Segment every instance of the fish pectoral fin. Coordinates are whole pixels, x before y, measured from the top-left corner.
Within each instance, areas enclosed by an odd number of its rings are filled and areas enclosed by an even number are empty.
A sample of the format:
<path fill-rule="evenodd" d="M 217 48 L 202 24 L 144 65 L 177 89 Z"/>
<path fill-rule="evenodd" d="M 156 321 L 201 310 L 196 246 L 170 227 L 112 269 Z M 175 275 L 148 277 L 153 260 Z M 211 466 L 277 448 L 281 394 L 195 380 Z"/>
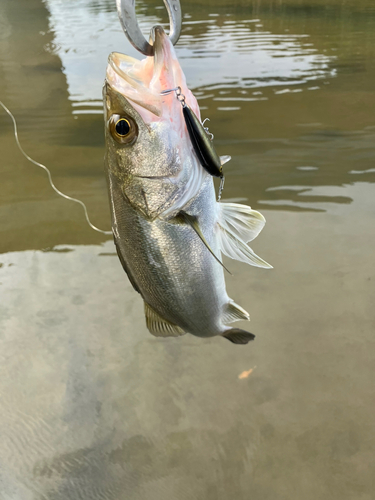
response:
<path fill-rule="evenodd" d="M 169 322 L 163 318 L 148 304 L 144 302 L 145 315 L 146 319 L 146 323 L 147 327 L 151 334 L 157 337 L 174 337 L 184 335 L 186 332 L 178 326 Z"/>
<path fill-rule="evenodd" d="M 211 254 L 220 265 L 230 274 L 232 274 L 224 265 L 221 261 L 215 254 L 208 243 L 202 232 L 200 227 L 196 216 L 190 215 L 183 211 L 180 211 L 176 217 L 177 221 L 179 219 L 188 224 L 189 224 L 196 233 Z"/>
<path fill-rule="evenodd" d="M 237 344 L 241 344 L 243 345 L 248 343 L 249 341 L 254 340 L 255 336 L 255 335 L 251 333 L 244 330 L 232 328 L 222 336 L 226 338 L 229 340 L 233 343 Z"/>
<path fill-rule="evenodd" d="M 225 203 L 221 202 L 219 205 L 219 223 L 224 229 L 233 233 L 238 238 L 246 243 L 256 238 L 263 228 L 266 221 L 264 217 L 260 212 L 251 209 L 251 207 L 245 205 L 234 203 Z"/>
<path fill-rule="evenodd" d="M 233 259 L 238 260 L 257 267 L 267 268 L 271 268 L 273 267 L 253 252 L 253 250 L 243 241 L 236 236 L 236 235 L 219 224 L 218 223 L 220 231 L 218 231 L 219 242 L 222 253 L 229 257 Z"/>
<path fill-rule="evenodd" d="M 231 301 L 226 304 L 225 309 L 223 315 L 223 322 L 225 323 L 229 323 L 241 320 L 250 320 L 250 316 L 249 313 L 240 306 L 233 301 Z"/>

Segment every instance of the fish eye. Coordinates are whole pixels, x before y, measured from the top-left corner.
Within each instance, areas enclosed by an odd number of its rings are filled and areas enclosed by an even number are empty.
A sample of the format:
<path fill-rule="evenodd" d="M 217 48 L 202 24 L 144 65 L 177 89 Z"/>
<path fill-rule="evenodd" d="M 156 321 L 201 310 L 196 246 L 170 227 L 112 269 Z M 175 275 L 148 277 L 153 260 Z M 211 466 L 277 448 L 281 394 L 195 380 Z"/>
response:
<path fill-rule="evenodd" d="M 138 135 L 138 128 L 135 122 L 132 118 L 122 116 L 117 114 L 113 114 L 109 119 L 109 127 L 112 137 L 118 142 L 122 144 L 129 144 L 133 143 L 136 139 Z"/>
<path fill-rule="evenodd" d="M 124 118 L 121 118 L 116 122 L 115 127 L 116 133 L 122 138 L 126 137 L 130 132 L 131 130 L 131 126 L 128 120 Z"/>

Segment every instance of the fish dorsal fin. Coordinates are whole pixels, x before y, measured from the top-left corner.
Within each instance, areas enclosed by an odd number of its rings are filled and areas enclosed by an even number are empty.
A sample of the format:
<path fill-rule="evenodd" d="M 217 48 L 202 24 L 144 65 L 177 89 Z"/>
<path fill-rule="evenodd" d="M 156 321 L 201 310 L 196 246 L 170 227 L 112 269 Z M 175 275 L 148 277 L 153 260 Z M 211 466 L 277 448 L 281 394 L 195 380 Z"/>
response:
<path fill-rule="evenodd" d="M 266 221 L 264 217 L 260 212 L 253 210 L 248 206 L 235 203 L 219 203 L 219 224 L 226 230 L 231 232 L 232 234 L 246 243 L 256 238 L 263 228 Z"/>
<path fill-rule="evenodd" d="M 146 319 L 146 323 L 147 327 L 151 334 L 157 337 L 175 337 L 183 335 L 186 333 L 185 331 L 176 325 L 169 322 L 163 318 L 148 304 L 144 302 L 145 315 Z"/>
<path fill-rule="evenodd" d="M 241 320 L 250 320 L 250 316 L 249 313 L 240 306 L 233 301 L 230 301 L 230 302 L 226 304 L 225 310 L 223 314 L 223 322 L 225 323 L 229 323 Z"/>
<path fill-rule="evenodd" d="M 231 232 L 225 229 L 219 224 L 220 231 L 218 233 L 219 242 L 222 253 L 229 257 L 233 259 L 238 260 L 257 267 L 268 268 L 272 268 L 272 266 L 265 261 L 254 253 L 252 249 L 245 243 Z"/>
<path fill-rule="evenodd" d="M 198 222 L 197 217 L 190 215 L 183 211 L 180 211 L 176 219 L 180 219 L 189 224 L 194 230 L 198 236 L 212 255 L 219 264 L 230 274 L 232 274 L 224 265 L 220 260 L 215 254 L 209 245 L 203 234 L 201 230 Z"/>

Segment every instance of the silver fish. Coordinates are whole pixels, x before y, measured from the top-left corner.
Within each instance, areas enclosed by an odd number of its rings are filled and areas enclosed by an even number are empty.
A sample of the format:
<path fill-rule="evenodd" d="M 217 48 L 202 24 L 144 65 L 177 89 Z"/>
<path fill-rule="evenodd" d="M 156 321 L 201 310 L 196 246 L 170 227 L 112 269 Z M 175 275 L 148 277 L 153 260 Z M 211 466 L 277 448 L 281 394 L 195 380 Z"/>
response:
<path fill-rule="evenodd" d="M 255 254 L 247 244 L 259 234 L 265 223 L 264 217 L 258 212 L 245 205 L 216 202 L 212 177 L 201 165 L 194 151 L 183 116 L 181 104 L 174 93 L 161 93 L 179 86 L 186 102 L 200 121 L 200 113 L 196 99 L 186 86 L 186 81 L 171 42 L 160 27 L 155 27 L 152 33 L 155 55 L 139 61 L 119 53 L 110 54 L 103 93 L 104 103 L 106 145 L 105 164 L 109 190 L 113 233 L 118 255 L 131 283 L 144 299 L 147 328 L 153 335 L 162 337 L 182 335 L 188 333 L 201 337 L 222 336 L 237 344 L 245 344 L 254 338 L 253 334 L 227 325 L 235 320 L 249 320 L 249 314 L 229 298 L 226 292 L 223 267 L 220 263 L 222 253 L 232 258 L 260 267 L 271 268 L 269 264 Z"/>

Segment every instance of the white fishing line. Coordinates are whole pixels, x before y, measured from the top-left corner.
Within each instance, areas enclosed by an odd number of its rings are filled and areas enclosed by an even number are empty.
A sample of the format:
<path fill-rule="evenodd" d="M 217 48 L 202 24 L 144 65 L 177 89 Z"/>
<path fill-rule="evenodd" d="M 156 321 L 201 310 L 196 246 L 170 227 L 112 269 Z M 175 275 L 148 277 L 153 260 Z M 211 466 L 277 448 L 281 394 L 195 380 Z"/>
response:
<path fill-rule="evenodd" d="M 112 231 L 108 231 L 102 230 L 98 228 L 94 225 L 90 221 L 85 203 L 78 199 L 69 196 L 63 193 L 54 185 L 50 171 L 46 166 L 32 159 L 23 149 L 20 143 L 18 136 L 17 124 L 15 118 L 9 109 L 0 100 L 0 104 L 10 117 L 12 119 L 14 127 L 14 133 L 17 145 L 19 149 L 25 158 L 32 163 L 38 166 L 46 171 L 48 176 L 49 182 L 53 190 L 60 196 L 66 199 L 74 202 L 80 204 L 83 208 L 86 220 L 89 226 L 94 230 L 103 234 L 112 235 Z"/>

